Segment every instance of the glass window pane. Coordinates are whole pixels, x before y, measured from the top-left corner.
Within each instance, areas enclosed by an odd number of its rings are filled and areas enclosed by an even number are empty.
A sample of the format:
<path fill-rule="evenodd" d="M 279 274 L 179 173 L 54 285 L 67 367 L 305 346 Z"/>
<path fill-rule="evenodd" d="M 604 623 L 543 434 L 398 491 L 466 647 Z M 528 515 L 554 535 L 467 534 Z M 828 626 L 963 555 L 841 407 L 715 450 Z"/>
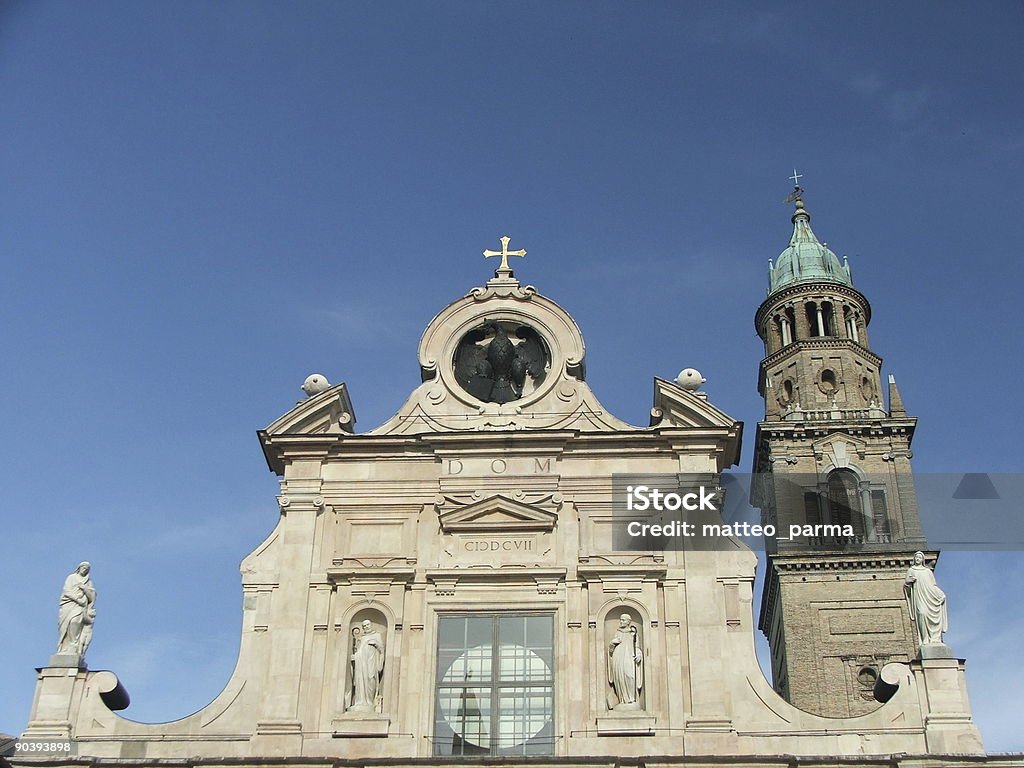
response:
<path fill-rule="evenodd" d="M 440 682 L 444 684 L 470 683 L 490 682 L 493 653 L 491 646 L 481 646 L 470 647 L 452 659 L 447 669 L 443 669 Z"/>
<path fill-rule="evenodd" d="M 438 641 L 439 649 L 449 650 L 452 649 L 459 649 L 460 653 L 465 646 L 464 640 L 466 628 L 466 619 L 462 617 L 443 617 L 439 620 L 438 633 Z"/>
<path fill-rule="evenodd" d="M 550 649 L 552 645 L 552 617 L 548 616 L 530 616 L 525 618 L 526 630 L 526 640 L 525 645 L 535 651 L 543 649 Z"/>
<path fill-rule="evenodd" d="M 493 642 L 493 617 L 474 616 L 461 619 L 466 622 L 466 647 L 481 645 L 491 646 Z"/>
<path fill-rule="evenodd" d="M 525 753 L 526 744 L 540 736 L 552 718 L 553 695 L 550 687 L 532 687 L 528 688 L 503 688 L 499 692 L 498 732 L 495 746 L 498 750 Z"/>
<path fill-rule="evenodd" d="M 525 640 L 525 626 L 527 617 L 521 616 L 502 616 L 499 620 L 499 643 L 523 645 Z"/>
<path fill-rule="evenodd" d="M 551 754 L 553 746 L 553 617 L 549 615 L 524 615 L 491 614 L 487 615 L 440 617 L 439 622 L 438 673 L 434 749 L 435 755 L 478 755 L 482 754 L 537 755 Z"/>
<path fill-rule="evenodd" d="M 532 650 L 520 645 L 502 645 L 499 649 L 499 657 L 500 677 L 501 681 L 546 681 L 552 678 L 550 667 L 544 659 Z"/>

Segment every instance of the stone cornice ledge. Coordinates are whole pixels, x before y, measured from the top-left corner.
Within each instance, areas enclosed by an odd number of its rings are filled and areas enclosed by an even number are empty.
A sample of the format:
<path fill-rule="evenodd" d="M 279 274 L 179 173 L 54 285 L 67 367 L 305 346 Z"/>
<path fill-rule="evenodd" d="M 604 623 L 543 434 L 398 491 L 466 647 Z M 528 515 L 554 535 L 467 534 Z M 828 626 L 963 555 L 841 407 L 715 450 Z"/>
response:
<path fill-rule="evenodd" d="M 396 566 L 391 566 L 367 568 L 361 568 L 349 566 L 331 567 L 326 570 L 327 579 L 331 583 L 347 583 L 363 581 L 372 582 L 389 582 L 393 583 L 410 582 L 414 580 L 416 571 L 414 567 Z"/>
<path fill-rule="evenodd" d="M 772 555 L 772 565 L 779 571 L 855 571 L 864 569 L 887 568 L 907 568 L 913 564 L 914 552 L 857 554 L 822 551 L 798 555 Z M 936 551 L 925 551 L 925 562 L 933 568 L 940 554 Z"/>
<path fill-rule="evenodd" d="M 584 757 L 479 757 L 472 759 L 453 757 L 351 759 L 307 756 L 271 757 L 109 758 L 91 757 L 19 758 L 7 762 L 0 758 L 0 766 L 35 766 L 39 768 L 62 768 L 66 766 L 136 768 L 288 768 L 295 766 L 310 768 L 479 768 L 515 765 L 536 768 L 557 768 L 561 766 L 584 768 L 666 768 L 673 765 L 682 768 L 710 768 L 714 766 L 732 766 L 736 768 L 843 768 L 847 765 L 868 768 L 1024 768 L 1024 754 L 967 755 L 963 754 L 896 754 L 848 756 L 736 755 L 653 756 L 628 758 Z"/>
<path fill-rule="evenodd" d="M 661 579 L 665 577 L 668 569 L 664 563 L 602 564 L 596 564 L 580 563 L 577 567 L 577 573 L 582 580 L 590 582 L 597 582 L 605 580 L 616 580 L 626 577 L 638 577 L 646 579 Z M 682 576 L 676 577 L 682 582 Z"/>

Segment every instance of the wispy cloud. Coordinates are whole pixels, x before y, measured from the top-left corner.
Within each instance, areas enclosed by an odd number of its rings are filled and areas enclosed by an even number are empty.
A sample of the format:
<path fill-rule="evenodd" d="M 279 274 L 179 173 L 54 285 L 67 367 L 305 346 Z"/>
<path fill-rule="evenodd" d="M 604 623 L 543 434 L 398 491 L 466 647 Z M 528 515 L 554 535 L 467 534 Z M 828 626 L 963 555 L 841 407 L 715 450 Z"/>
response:
<path fill-rule="evenodd" d="M 183 522 L 177 521 L 167 516 L 153 516 L 154 523 L 153 530 L 143 537 L 144 545 L 147 550 L 161 552 L 187 552 L 193 554 L 217 551 L 226 549 L 233 552 L 237 549 L 238 533 L 240 527 L 246 525 L 246 515 L 213 515 Z"/>
<path fill-rule="evenodd" d="M 347 348 L 377 346 L 382 340 L 405 341 L 406 326 L 411 326 L 413 319 L 411 315 L 407 318 L 393 313 L 387 316 L 379 303 L 372 303 L 355 299 L 340 300 L 336 306 L 321 308 L 311 308 L 306 311 L 306 322 L 315 324 L 332 337 L 343 340 Z"/>
<path fill-rule="evenodd" d="M 690 17 L 687 22 L 691 29 L 690 39 L 695 43 L 737 46 L 777 47 L 779 39 L 783 39 L 792 32 L 785 13 L 749 6 L 736 13 L 696 15 Z"/>
<path fill-rule="evenodd" d="M 934 90 L 928 86 L 902 87 L 896 85 L 877 71 L 869 70 L 858 73 L 851 78 L 848 85 L 851 91 L 863 98 L 898 127 L 905 129 L 917 128 L 934 103 Z"/>
<path fill-rule="evenodd" d="M 335 335 L 357 342 L 362 339 L 372 340 L 380 330 L 380 313 L 367 307 L 363 307 L 353 303 L 347 303 L 332 308 L 310 310 L 310 315 L 315 322 L 323 324 L 324 329 Z"/>

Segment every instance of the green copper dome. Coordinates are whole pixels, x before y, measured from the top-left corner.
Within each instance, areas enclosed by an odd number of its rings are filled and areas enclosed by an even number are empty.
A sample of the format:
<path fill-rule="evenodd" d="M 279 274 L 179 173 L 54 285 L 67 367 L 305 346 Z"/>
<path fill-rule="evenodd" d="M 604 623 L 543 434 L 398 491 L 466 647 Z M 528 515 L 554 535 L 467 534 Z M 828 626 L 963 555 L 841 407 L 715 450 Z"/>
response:
<path fill-rule="evenodd" d="M 773 265 L 769 261 L 769 294 L 798 283 L 812 281 L 825 281 L 838 283 L 852 287 L 852 275 L 849 265 L 845 262 L 841 264 L 837 256 L 823 244 L 819 242 L 810 226 L 810 215 L 805 209 L 802 200 L 797 199 L 795 203 L 796 209 L 792 219 L 794 227 L 792 237 L 788 247 L 781 253 Z"/>

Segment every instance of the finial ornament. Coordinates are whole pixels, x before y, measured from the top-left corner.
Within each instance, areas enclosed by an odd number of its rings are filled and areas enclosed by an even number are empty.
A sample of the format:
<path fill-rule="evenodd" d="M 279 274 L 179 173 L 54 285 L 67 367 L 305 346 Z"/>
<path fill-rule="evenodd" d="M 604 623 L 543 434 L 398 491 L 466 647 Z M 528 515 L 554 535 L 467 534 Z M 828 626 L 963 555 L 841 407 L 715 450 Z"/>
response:
<path fill-rule="evenodd" d="M 501 251 L 484 250 L 483 254 L 485 258 L 500 256 L 501 260 L 499 267 L 495 272 L 496 277 L 503 276 L 511 277 L 513 273 L 509 266 L 508 261 L 509 256 L 525 257 L 528 253 L 524 248 L 516 251 L 509 251 L 508 246 L 511 238 L 507 235 L 500 238 L 502 249 Z"/>
<path fill-rule="evenodd" d="M 798 202 L 798 203 L 802 201 L 803 189 L 799 184 L 799 180 L 803 175 L 798 173 L 794 167 L 793 175 L 789 177 L 794 183 L 794 191 L 785 199 L 784 203 Z"/>

